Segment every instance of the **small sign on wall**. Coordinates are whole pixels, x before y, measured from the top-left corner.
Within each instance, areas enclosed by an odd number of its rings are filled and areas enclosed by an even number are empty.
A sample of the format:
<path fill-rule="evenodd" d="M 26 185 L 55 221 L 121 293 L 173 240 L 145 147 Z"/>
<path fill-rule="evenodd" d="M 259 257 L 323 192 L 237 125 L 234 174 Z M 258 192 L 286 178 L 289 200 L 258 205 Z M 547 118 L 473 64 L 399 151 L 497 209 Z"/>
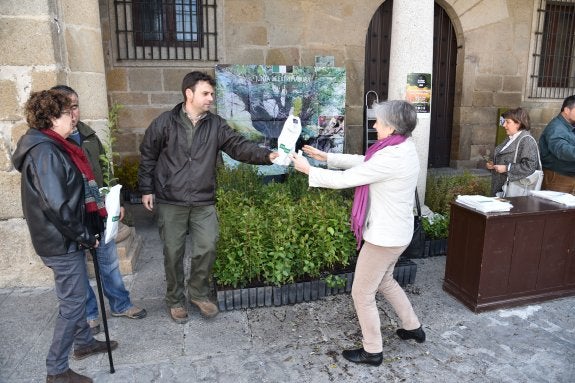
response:
<path fill-rule="evenodd" d="M 411 73 L 407 75 L 406 100 L 414 105 L 418 113 L 430 114 L 431 106 L 431 74 L 427 73 Z"/>

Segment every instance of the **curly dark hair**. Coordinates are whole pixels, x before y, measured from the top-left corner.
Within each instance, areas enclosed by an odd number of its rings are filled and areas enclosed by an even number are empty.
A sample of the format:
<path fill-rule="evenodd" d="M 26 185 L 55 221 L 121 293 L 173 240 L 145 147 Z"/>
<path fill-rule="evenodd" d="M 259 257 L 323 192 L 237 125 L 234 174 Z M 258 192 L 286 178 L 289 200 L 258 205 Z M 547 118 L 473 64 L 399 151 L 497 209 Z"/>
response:
<path fill-rule="evenodd" d="M 41 130 L 53 128 L 52 119 L 60 118 L 63 112 L 70 109 L 71 105 L 70 99 L 65 95 L 55 90 L 44 90 L 32 93 L 25 106 L 26 120 L 30 128 Z"/>

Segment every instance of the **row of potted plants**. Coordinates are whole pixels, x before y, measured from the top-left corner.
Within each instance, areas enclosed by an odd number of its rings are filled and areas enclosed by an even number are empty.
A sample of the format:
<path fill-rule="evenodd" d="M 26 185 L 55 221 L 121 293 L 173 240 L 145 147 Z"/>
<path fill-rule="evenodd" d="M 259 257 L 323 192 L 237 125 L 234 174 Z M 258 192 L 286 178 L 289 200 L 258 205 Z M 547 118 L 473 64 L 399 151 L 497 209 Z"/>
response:
<path fill-rule="evenodd" d="M 252 166 L 242 165 L 235 169 L 219 169 L 218 208 L 225 236 L 227 232 L 227 222 L 233 223 L 229 227 L 239 227 L 232 222 L 249 221 L 246 228 L 255 225 L 255 229 L 264 225 L 263 221 L 256 219 L 263 212 L 276 212 L 275 224 L 270 216 L 264 221 L 279 228 L 291 219 L 298 221 L 298 232 L 291 232 L 292 238 L 302 233 L 299 242 L 305 241 L 313 233 L 315 238 L 323 229 L 333 236 L 337 232 L 338 239 L 346 238 L 346 246 L 351 247 L 352 240 L 345 217 L 349 212 L 351 197 L 351 191 L 307 190 L 304 176 L 293 173 L 281 178 L 289 181 L 271 186 L 265 185 L 264 177 L 258 175 Z M 488 195 L 490 188 L 489 180 L 467 172 L 453 175 L 432 175 L 427 178 L 425 204 L 433 213 L 423 218 L 422 223 L 425 234 L 425 246 L 423 257 L 446 254 L 449 225 L 450 204 L 459 194 L 473 194 Z M 140 203 L 140 195 L 137 188 L 137 176 L 139 161 L 137 157 L 131 157 L 114 164 L 114 175 L 123 186 L 125 200 L 134 203 Z M 298 217 L 296 212 L 287 207 L 293 205 L 298 211 L 318 214 L 318 220 L 311 224 L 312 228 L 302 226 L 305 222 Z M 251 234 L 249 245 L 243 244 L 243 251 L 261 251 L 254 248 L 263 244 L 257 235 Z M 275 249 L 278 258 L 288 250 L 286 246 L 291 246 L 290 251 L 305 252 L 307 246 L 292 248 L 296 245 L 283 241 L 286 245 L 281 249 Z M 283 268 L 275 264 L 276 281 L 283 279 L 279 274 L 290 273 L 289 266 Z M 278 241 L 286 235 L 282 230 L 279 235 L 272 229 L 261 230 Z M 235 251 L 228 248 L 241 242 L 240 237 L 231 235 L 230 241 L 223 252 Z M 308 260 L 305 270 L 323 267 Z M 240 214 L 236 210 L 250 202 L 251 206 Z M 327 251 L 324 244 L 317 244 L 319 251 Z M 320 217 L 328 220 L 329 224 L 319 221 Z M 306 199 L 300 200 L 303 194 L 307 194 Z M 339 224 L 334 221 L 341 218 Z M 337 242 L 332 241 L 332 248 Z M 329 266 L 339 267 L 334 263 Z"/>
<path fill-rule="evenodd" d="M 355 240 L 349 228 L 349 216 L 353 190 L 339 191 L 307 187 L 307 177 L 296 172 L 289 172 L 281 183 L 273 182 L 266 183 L 254 167 L 243 164 L 232 170 L 223 166 L 218 169 L 217 207 L 220 224 L 220 240 L 218 244 L 218 255 L 214 267 L 214 277 L 220 291 L 250 287 L 279 286 L 321 279 L 328 289 L 337 289 L 338 276 L 352 272 L 355 254 Z M 425 204 L 435 213 L 421 220 L 426 239 L 423 257 L 447 254 L 450 203 L 460 194 L 486 194 L 489 190 L 489 181 L 465 172 L 461 174 L 448 176 L 432 176 L 428 177 Z M 115 165 L 115 175 L 124 187 L 132 203 L 137 202 L 137 180 L 138 158 L 128 158 Z M 238 302 L 238 292 L 234 298 L 225 294 L 219 298 L 222 308 L 231 301 Z M 415 275 L 416 264 L 402 265 Z M 278 302 L 280 298 L 272 298 L 274 303 Z"/>

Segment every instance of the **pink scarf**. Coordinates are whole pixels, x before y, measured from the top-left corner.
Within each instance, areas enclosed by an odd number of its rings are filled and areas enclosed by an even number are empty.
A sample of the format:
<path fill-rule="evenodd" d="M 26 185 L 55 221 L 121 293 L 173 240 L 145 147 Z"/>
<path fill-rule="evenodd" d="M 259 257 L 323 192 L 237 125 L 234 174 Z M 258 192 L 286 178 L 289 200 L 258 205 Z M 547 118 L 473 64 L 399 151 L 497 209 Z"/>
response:
<path fill-rule="evenodd" d="M 363 235 L 363 228 L 365 221 L 369 190 L 369 185 L 363 185 L 356 187 L 355 192 L 351 215 L 351 227 L 357 242 L 357 249 L 360 249 Z M 388 146 L 392 146 L 400 144 L 408 138 L 402 135 L 401 135 L 391 135 L 378 141 L 366 150 L 364 161 L 366 162 L 378 151 Z"/>

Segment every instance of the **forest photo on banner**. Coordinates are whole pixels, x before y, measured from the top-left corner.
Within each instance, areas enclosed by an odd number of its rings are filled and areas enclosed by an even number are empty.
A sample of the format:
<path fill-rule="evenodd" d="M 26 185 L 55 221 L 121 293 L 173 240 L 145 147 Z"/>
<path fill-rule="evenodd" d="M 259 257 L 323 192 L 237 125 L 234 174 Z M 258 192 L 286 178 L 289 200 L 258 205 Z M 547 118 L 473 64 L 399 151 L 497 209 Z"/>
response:
<path fill-rule="evenodd" d="M 345 68 L 335 67 L 271 66 L 259 65 L 217 65 L 215 70 L 216 84 L 216 102 L 218 114 L 226 119 L 231 127 L 253 141 L 272 150 L 277 150 L 277 139 L 287 118 L 290 114 L 301 118 L 302 132 L 296 146 L 299 150 L 306 143 L 328 152 L 342 153 L 344 149 L 346 76 Z M 278 165 L 259 167 L 260 173 L 269 175 L 286 173 L 286 168 Z M 225 163 L 233 167 L 236 162 L 224 154 Z"/>

